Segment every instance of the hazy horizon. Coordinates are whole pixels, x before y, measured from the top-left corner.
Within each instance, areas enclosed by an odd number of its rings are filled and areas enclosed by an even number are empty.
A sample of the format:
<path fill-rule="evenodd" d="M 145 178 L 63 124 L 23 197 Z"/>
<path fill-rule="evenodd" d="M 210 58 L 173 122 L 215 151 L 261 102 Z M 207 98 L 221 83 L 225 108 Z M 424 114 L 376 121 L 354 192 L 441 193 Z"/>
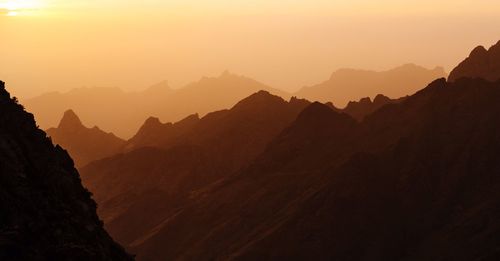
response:
<path fill-rule="evenodd" d="M 383 71 L 408 63 L 413 63 L 430 69 L 441 65 L 448 72 L 479 43 L 487 47 L 496 43 L 500 30 L 500 20 L 494 11 L 500 8 L 500 3 L 492 1 L 407 1 L 403 2 L 386 0 L 375 3 L 368 1 L 309 1 L 301 0 L 272 2 L 260 1 L 115 1 L 111 0 L 101 1 L 6 1 L 0 0 L 0 34 L 2 41 L 0 52 L 0 79 L 6 81 L 12 93 L 25 99 L 50 91 L 63 91 L 84 86 L 119 87 L 125 90 L 140 90 L 166 79 L 172 88 L 179 88 L 204 76 L 217 76 L 225 70 L 252 78 L 272 87 L 290 92 L 325 81 L 338 68 L 352 68 Z"/>

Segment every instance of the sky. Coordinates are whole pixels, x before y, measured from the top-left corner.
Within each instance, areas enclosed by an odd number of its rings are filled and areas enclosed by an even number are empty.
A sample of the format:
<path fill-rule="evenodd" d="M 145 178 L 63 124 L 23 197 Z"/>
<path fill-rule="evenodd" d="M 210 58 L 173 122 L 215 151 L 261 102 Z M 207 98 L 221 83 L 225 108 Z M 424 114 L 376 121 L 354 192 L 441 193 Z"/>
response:
<path fill-rule="evenodd" d="M 84 86 L 120 87 L 126 90 L 140 90 L 166 79 L 173 88 L 178 88 L 203 76 L 217 76 L 226 70 L 256 79 L 273 87 L 291 91 L 327 80 L 333 71 L 344 67 L 378 70 L 385 70 L 407 63 L 414 63 L 430 68 L 442 65 L 448 72 L 477 45 L 491 46 L 500 39 L 500 1 L 494 0 L 422 0 L 418 1 L 408 0 L 226 0 L 119 0 L 39 0 L 11 1 L 0 0 L 0 79 L 6 81 L 11 92 L 23 99 L 50 91 L 62 91 Z"/>

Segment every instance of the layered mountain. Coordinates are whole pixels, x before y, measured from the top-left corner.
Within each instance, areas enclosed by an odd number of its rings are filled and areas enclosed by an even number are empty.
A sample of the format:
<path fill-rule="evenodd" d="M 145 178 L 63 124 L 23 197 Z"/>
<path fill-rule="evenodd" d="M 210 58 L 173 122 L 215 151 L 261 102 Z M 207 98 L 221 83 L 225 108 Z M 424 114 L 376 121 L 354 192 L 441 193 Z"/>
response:
<path fill-rule="evenodd" d="M 210 259 L 271 260 L 277 259 L 314 260 L 497 260 L 500 256 L 498 249 L 500 234 L 500 165 L 500 121 L 500 83 L 477 78 L 461 78 L 452 83 L 440 78 L 413 95 L 396 101 L 380 96 L 373 101 L 365 99 L 347 106 L 351 115 L 360 115 L 357 120 L 332 105 L 293 99 L 288 102 L 263 92 L 256 93 L 228 110 L 215 112 L 199 119 L 196 115 L 175 124 L 163 124 L 153 118 L 147 121 L 138 137 L 155 137 L 138 139 L 132 151 L 93 163 L 83 169 L 84 181 L 95 194 L 107 226 L 113 235 L 142 260 Z"/>
<path fill-rule="evenodd" d="M 390 70 L 378 72 L 374 71 L 350 69 L 341 69 L 333 73 L 328 81 L 312 86 L 303 88 L 293 95 L 313 101 L 332 102 L 338 107 L 342 107 L 346 106 L 348 102 L 358 100 L 363 97 L 374 97 L 380 93 L 392 98 L 397 98 L 413 94 L 424 86 L 436 79 L 447 76 L 443 68 L 439 67 L 432 69 L 428 69 L 412 64 L 407 64 Z"/>
<path fill-rule="evenodd" d="M 448 80 L 451 81 L 455 81 L 460 78 L 466 77 L 471 78 L 481 78 L 492 81 L 500 80 L 500 40 L 498 43 L 491 47 L 487 50 L 485 47 L 481 46 L 476 47 L 465 60 L 458 65 L 450 74 Z"/>
<path fill-rule="evenodd" d="M 73 159 L 77 168 L 85 165 L 92 161 L 111 156 L 121 151 L 125 145 L 125 141 L 115 136 L 114 134 L 105 132 L 100 129 L 96 126 L 92 128 L 88 128 L 84 126 L 79 118 L 73 110 L 67 110 L 64 114 L 57 128 L 51 128 L 46 131 L 54 143 L 59 145 L 67 150 Z"/>
<path fill-rule="evenodd" d="M 260 91 L 242 100 L 230 109 L 210 113 L 200 119 L 195 115 L 173 124 L 163 124 L 153 118 L 148 119 L 137 135 L 129 141 L 126 152 L 115 156 L 94 162 L 81 169 L 82 175 L 85 184 L 94 194 L 99 204 L 99 215 L 104 219 L 106 226 L 117 240 L 130 247 L 138 244 L 187 202 L 208 187 L 251 163 L 258 155 L 264 151 L 268 143 L 296 118 L 310 102 L 293 98 L 288 101 L 264 91 Z"/>
<path fill-rule="evenodd" d="M 451 84 L 441 79 L 401 103 L 388 105 L 358 123 L 347 115 L 336 112 L 327 106 L 317 103 L 312 104 L 299 115 L 296 121 L 281 133 L 253 163 L 236 174 L 196 192 L 170 215 L 159 220 L 157 225 L 142 237 L 129 245 L 141 260 L 175 259 L 232 259 L 255 260 L 267 259 L 382 260 L 494 260 L 499 257 L 500 213 L 500 162 L 496 159 L 500 153 L 500 125 L 498 118 L 500 111 L 500 82 L 492 83 L 481 80 L 463 79 Z"/>
<path fill-rule="evenodd" d="M 265 90 L 284 97 L 289 97 L 286 93 L 271 88 L 252 79 L 225 72 L 218 77 L 205 77 L 180 89 L 171 89 L 165 81 L 140 92 L 125 92 L 117 88 L 84 88 L 74 89 L 65 93 L 49 93 L 24 101 L 25 106 L 34 113 L 38 123 L 42 128 L 49 128 L 57 125 L 59 118 L 67 109 L 71 108 L 78 112 L 83 121 L 91 125 L 95 125 L 112 132 L 123 138 L 130 138 L 135 134 L 146 118 L 153 116 L 165 122 L 179 121 L 189 115 L 196 113 L 203 115 L 213 111 L 230 108 L 242 99 L 260 90 Z"/>
<path fill-rule="evenodd" d="M 5 90 L 4 83 L 0 81 L 0 210 L 0 260 L 133 260 L 119 245 L 114 242 L 104 229 L 96 213 L 96 204 L 91 198 L 91 194 L 82 187 L 79 175 L 66 151 L 59 146 L 54 146 L 44 132 L 37 128 L 33 115 L 26 112 Z"/>

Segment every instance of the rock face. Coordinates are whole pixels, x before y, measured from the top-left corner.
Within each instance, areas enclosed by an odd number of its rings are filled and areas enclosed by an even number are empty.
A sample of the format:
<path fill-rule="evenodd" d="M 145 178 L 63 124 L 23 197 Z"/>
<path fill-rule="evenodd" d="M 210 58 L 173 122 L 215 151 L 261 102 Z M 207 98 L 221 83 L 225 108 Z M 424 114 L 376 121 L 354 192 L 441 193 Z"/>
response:
<path fill-rule="evenodd" d="M 480 78 L 491 81 L 495 81 L 500 79 L 500 40 L 498 43 L 487 50 L 482 46 L 478 46 L 470 53 L 469 57 L 459 64 L 450 74 L 448 80 L 452 82 L 460 78 L 466 77 L 471 78 Z"/>
<path fill-rule="evenodd" d="M 119 245 L 114 242 L 105 231 L 96 213 L 96 204 L 91 198 L 89 192 L 82 187 L 78 172 L 73 166 L 73 162 L 66 152 L 59 146 L 54 146 L 44 132 L 37 128 L 33 116 L 25 111 L 22 106 L 16 103 L 5 89 L 4 83 L 0 81 L 0 244 L 0 260 L 132 260 Z"/>
<path fill-rule="evenodd" d="M 328 102 L 333 102 L 334 105 L 340 108 L 345 107 L 349 101 L 356 101 L 364 97 L 374 97 L 379 94 L 383 94 L 391 98 L 398 98 L 413 94 L 424 86 L 436 79 L 447 76 L 443 68 L 439 67 L 432 69 L 428 69 L 412 64 L 408 64 L 389 70 L 380 72 L 363 70 L 347 69 L 341 69 L 333 73 L 328 81 L 312 86 L 303 88 L 293 95 L 313 101 Z"/>
<path fill-rule="evenodd" d="M 72 110 L 68 110 L 64 114 L 57 128 L 51 128 L 46 131 L 54 143 L 58 144 L 69 152 L 77 167 L 81 167 L 92 161 L 111 156 L 121 151 L 126 142 L 113 134 L 104 132 L 97 127 L 92 128 L 88 128 L 84 126 L 76 114 Z"/>

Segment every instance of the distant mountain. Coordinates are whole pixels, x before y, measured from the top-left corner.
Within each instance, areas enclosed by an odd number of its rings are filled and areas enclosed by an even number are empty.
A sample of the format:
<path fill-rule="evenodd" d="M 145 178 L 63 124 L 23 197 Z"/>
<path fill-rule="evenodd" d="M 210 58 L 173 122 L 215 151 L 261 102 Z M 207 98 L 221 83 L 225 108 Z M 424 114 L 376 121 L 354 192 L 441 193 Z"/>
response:
<path fill-rule="evenodd" d="M 380 93 L 392 98 L 397 98 L 413 94 L 427 84 L 438 78 L 447 76 L 443 68 L 437 67 L 431 70 L 412 64 L 408 64 L 386 71 L 379 72 L 373 71 L 349 69 L 341 69 L 335 72 L 331 75 L 330 79 L 317 85 L 303 88 L 293 95 L 313 101 L 331 102 L 338 107 L 345 107 L 349 101 L 358 100 L 363 97 L 374 97 Z"/>
<path fill-rule="evenodd" d="M 129 142 L 128 152 L 92 163 L 81 169 L 84 183 L 94 194 L 99 204 L 99 214 L 104 219 L 106 226 L 119 241 L 129 246 L 135 245 L 153 229 L 171 215 L 189 199 L 202 191 L 204 187 L 230 175 L 252 162 L 258 155 L 264 151 L 268 143 L 293 121 L 302 110 L 310 104 L 306 101 L 293 98 L 288 102 L 265 91 L 260 91 L 242 100 L 230 109 L 211 113 L 201 118 L 193 116 L 174 124 L 162 124 L 152 118 L 146 121 L 140 132 Z"/>
<path fill-rule="evenodd" d="M 84 126 L 78 117 L 72 110 L 68 110 L 64 114 L 57 128 L 51 128 L 46 131 L 54 143 L 55 143 L 68 150 L 77 167 L 83 166 L 92 161 L 113 155 L 121 151 L 126 142 L 111 133 L 107 133 L 99 129 L 98 127 L 88 128 Z"/>
<path fill-rule="evenodd" d="M 500 40 L 496 45 L 492 46 L 488 51 L 483 46 L 479 46 L 474 49 L 467 58 L 456 67 L 450 74 L 448 80 L 453 82 L 460 78 L 464 77 L 473 78 L 482 78 L 491 81 L 495 81 L 500 79 Z"/>
<path fill-rule="evenodd" d="M 180 89 L 171 89 L 165 81 L 140 92 L 125 92 L 117 88 L 84 88 L 74 89 L 65 93 L 49 93 L 24 101 L 25 106 L 34 113 L 38 124 L 43 128 L 48 128 L 56 126 L 59 120 L 59 115 L 71 108 L 78 112 L 83 121 L 89 124 L 98 126 L 106 130 L 110 131 L 123 138 L 130 138 L 135 134 L 144 120 L 151 116 L 156 117 L 165 122 L 177 121 L 195 113 L 202 115 L 213 111 L 230 108 L 240 100 L 260 90 L 264 90 L 286 98 L 290 95 L 269 87 L 252 79 L 225 72 L 217 78 L 211 78 L 205 77 Z"/>
<path fill-rule="evenodd" d="M 67 153 L 59 146 L 54 146 L 42 130 L 37 128 L 32 114 L 27 113 L 5 89 L 4 83 L 0 81 L 0 217 L 0 260 L 132 260 L 119 245 L 114 242 L 102 227 L 102 223 L 96 214 L 96 205 L 89 192 L 82 187 L 79 175 Z"/>

